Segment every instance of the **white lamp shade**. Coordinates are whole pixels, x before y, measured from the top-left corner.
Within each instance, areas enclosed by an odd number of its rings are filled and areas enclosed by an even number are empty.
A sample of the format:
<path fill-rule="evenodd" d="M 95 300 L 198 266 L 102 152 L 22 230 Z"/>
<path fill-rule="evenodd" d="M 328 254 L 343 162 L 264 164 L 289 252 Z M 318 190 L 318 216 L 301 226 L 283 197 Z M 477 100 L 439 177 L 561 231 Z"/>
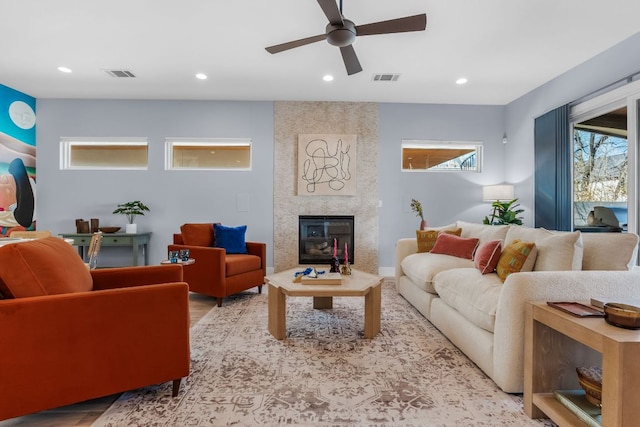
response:
<path fill-rule="evenodd" d="M 483 201 L 510 200 L 514 199 L 514 185 L 502 184 L 504 185 L 499 185 L 483 186 Z"/>

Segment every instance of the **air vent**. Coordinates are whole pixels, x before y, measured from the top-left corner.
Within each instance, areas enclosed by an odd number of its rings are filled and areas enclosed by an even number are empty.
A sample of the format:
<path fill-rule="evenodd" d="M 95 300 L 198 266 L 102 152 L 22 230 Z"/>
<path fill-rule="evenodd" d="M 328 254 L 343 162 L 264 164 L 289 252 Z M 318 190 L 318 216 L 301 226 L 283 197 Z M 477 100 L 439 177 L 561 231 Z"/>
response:
<path fill-rule="evenodd" d="M 397 81 L 400 76 L 400 74 L 374 74 L 373 77 L 373 81 Z"/>
<path fill-rule="evenodd" d="M 131 71 L 127 70 L 104 70 L 106 73 L 115 78 L 134 78 L 136 77 Z"/>

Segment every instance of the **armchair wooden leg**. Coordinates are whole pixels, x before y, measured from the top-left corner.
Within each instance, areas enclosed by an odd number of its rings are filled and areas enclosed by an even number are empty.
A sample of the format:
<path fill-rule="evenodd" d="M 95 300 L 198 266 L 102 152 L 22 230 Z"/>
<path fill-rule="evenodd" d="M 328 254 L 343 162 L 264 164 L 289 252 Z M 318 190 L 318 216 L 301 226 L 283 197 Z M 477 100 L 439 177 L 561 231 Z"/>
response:
<path fill-rule="evenodd" d="M 176 397 L 178 396 L 182 378 L 174 380 L 173 379 L 172 397 Z"/>
<path fill-rule="evenodd" d="M 263 285 L 258 285 L 258 293 L 260 294 L 262 293 L 262 289 Z"/>
<path fill-rule="evenodd" d="M 220 307 L 222 306 L 222 297 L 216 297 L 217 301 L 217 306 Z"/>

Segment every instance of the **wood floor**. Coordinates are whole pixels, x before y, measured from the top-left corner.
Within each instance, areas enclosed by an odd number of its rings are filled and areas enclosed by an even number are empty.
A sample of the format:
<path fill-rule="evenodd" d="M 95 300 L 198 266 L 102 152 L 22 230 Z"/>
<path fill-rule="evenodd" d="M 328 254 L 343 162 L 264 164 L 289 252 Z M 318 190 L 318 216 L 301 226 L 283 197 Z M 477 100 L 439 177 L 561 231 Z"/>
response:
<path fill-rule="evenodd" d="M 46 427 L 57 427 L 90 426 L 121 394 L 113 395 L 80 403 L 4 421 L 0 421 L 0 427 L 13 426 Z M 212 308 L 216 305 L 216 299 L 208 296 L 190 293 L 189 300 L 191 323 L 192 326 Z"/>

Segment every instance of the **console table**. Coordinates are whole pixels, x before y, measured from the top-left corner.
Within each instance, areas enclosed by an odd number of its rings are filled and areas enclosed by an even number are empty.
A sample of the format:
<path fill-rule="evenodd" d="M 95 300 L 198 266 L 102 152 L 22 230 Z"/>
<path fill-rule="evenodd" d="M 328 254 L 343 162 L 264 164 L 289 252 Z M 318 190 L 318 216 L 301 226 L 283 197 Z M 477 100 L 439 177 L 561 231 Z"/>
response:
<path fill-rule="evenodd" d="M 132 247 L 132 265 L 136 266 L 139 265 L 138 254 L 140 246 L 142 247 L 144 256 L 144 265 L 149 265 L 148 246 L 150 240 L 151 232 L 145 233 L 128 234 L 126 233 L 103 233 L 101 247 L 118 246 L 127 246 Z M 59 235 L 68 239 L 73 239 L 73 245 L 78 247 L 79 254 L 84 259 L 90 243 L 92 235 L 91 233 L 63 233 Z"/>
<path fill-rule="evenodd" d="M 610 325 L 601 318 L 581 318 L 569 315 L 549 306 L 544 302 L 527 303 L 525 329 L 524 380 L 524 411 L 532 418 L 548 417 L 558 424 L 564 426 L 585 426 L 583 422 L 554 398 L 553 390 L 580 389 L 575 368 L 579 366 L 598 366 L 601 362 L 603 371 L 602 386 L 602 426 L 630 427 L 637 426 L 640 418 L 640 405 L 636 402 L 640 391 L 640 365 L 637 358 L 640 353 L 640 331 L 624 329 Z"/>

